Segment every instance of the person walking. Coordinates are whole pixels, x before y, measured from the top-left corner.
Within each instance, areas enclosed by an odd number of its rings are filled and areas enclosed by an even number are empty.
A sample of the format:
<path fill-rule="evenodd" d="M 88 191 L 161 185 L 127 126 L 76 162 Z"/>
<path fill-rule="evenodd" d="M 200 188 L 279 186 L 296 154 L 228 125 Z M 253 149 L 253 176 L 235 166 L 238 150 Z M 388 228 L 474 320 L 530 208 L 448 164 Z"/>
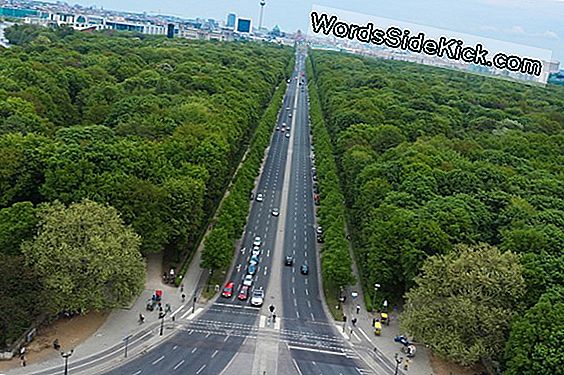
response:
<path fill-rule="evenodd" d="M 357 319 L 355 316 L 351 321 L 353 326 L 356 326 L 357 320 Z"/>
<path fill-rule="evenodd" d="M 182 302 L 185 302 L 186 297 L 187 296 L 183 293 L 181 297 L 182 297 Z"/>
<path fill-rule="evenodd" d="M 360 313 L 360 309 L 361 309 L 360 305 L 357 305 L 356 308 L 356 313 L 359 314 Z"/>
<path fill-rule="evenodd" d="M 184 291 L 184 285 L 182 282 L 180 290 L 182 294 Z"/>
<path fill-rule="evenodd" d="M 145 323 L 144 322 L 145 318 L 143 314 L 141 312 L 139 315 L 139 324 Z"/>

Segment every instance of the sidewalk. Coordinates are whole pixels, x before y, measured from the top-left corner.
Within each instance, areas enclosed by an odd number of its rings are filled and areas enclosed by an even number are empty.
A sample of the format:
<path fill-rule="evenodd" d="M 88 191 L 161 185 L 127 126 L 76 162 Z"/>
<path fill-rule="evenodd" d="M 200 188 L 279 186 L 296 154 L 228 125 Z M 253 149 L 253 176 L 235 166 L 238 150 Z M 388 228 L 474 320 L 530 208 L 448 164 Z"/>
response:
<path fill-rule="evenodd" d="M 145 288 L 134 303 L 130 307 L 113 310 L 108 317 L 103 325 L 97 330 L 95 334 L 74 348 L 65 346 L 64 342 L 60 343 L 63 351 L 75 350 L 69 362 L 72 367 L 72 362 L 86 358 L 107 349 L 114 347 L 118 344 L 123 345 L 125 337 L 141 332 L 158 323 L 158 309 L 151 311 L 146 310 L 146 304 L 157 289 L 163 290 L 162 305 L 170 304 L 172 312 L 182 313 L 189 310 L 192 306 L 192 299 L 197 288 L 202 271 L 200 267 L 201 248 L 198 248 L 183 280 L 184 290 L 162 283 L 162 275 L 161 270 L 162 254 L 152 254 L 147 257 L 147 272 Z M 24 368 L 17 368 L 7 371 L 6 375 L 26 375 L 64 365 L 62 360 L 54 349 L 51 358 L 39 363 L 30 364 Z M 141 312 L 145 317 L 145 323 L 139 325 L 138 318 Z M 187 296 L 184 304 L 182 301 L 182 292 Z"/>

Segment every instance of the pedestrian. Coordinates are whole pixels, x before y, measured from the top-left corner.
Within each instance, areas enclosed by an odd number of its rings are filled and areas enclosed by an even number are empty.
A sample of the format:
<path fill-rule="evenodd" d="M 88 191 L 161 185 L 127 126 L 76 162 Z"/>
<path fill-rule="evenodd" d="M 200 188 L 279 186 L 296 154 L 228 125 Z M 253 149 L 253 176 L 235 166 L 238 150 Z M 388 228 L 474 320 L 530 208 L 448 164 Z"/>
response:
<path fill-rule="evenodd" d="M 360 309 L 361 309 L 360 305 L 357 305 L 356 308 L 356 313 L 359 314 L 360 313 Z"/>
<path fill-rule="evenodd" d="M 139 322 L 140 324 L 144 323 L 145 318 L 143 314 L 141 312 L 139 315 Z"/>
<path fill-rule="evenodd" d="M 181 293 L 184 292 L 184 285 L 182 282 L 181 287 Z"/>
<path fill-rule="evenodd" d="M 275 323 L 276 319 L 276 314 L 274 314 L 273 313 L 272 318 L 273 323 Z"/>
<path fill-rule="evenodd" d="M 356 326 L 357 320 L 357 319 L 355 316 L 351 321 L 353 326 Z"/>
<path fill-rule="evenodd" d="M 181 297 L 182 297 L 182 302 L 185 302 L 186 297 L 187 296 L 183 293 Z"/>
<path fill-rule="evenodd" d="M 61 346 L 58 339 L 55 339 L 53 342 L 53 348 L 58 351 L 59 349 L 60 351 Z"/>
<path fill-rule="evenodd" d="M 376 322 L 376 318 L 373 318 L 372 321 L 372 327 L 374 327 Z"/>

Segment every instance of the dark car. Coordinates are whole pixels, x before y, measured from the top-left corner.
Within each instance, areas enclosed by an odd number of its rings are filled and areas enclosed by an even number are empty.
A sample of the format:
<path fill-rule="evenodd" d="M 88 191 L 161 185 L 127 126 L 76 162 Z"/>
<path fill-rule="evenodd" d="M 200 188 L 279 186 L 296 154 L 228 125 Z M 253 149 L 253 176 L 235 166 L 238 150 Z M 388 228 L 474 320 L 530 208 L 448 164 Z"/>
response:
<path fill-rule="evenodd" d="M 316 237 L 317 242 L 320 243 L 324 243 L 324 240 L 323 235 L 318 234 Z"/>
<path fill-rule="evenodd" d="M 285 265 L 288 266 L 292 266 L 294 262 L 294 258 L 292 256 L 288 255 L 285 258 Z"/>
<path fill-rule="evenodd" d="M 308 265 L 304 263 L 300 268 L 300 270 L 301 274 L 306 275 L 308 275 L 309 271 L 309 269 Z"/>

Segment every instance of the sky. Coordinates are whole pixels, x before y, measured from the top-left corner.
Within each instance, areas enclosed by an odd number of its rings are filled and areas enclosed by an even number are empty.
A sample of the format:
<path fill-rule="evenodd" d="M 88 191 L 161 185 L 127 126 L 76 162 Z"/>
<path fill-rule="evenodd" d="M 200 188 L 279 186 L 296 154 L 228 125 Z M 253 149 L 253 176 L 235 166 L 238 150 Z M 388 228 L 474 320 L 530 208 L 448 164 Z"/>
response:
<path fill-rule="evenodd" d="M 314 4 L 424 25 L 430 26 L 546 49 L 553 51 L 553 58 L 561 62 L 561 69 L 564 65 L 564 0 L 434 0 L 428 1 L 416 0 L 266 0 L 263 25 L 270 28 L 277 24 L 284 31 L 309 30 L 309 14 Z M 259 0 L 158 0 L 67 0 L 70 4 L 75 3 L 88 6 L 92 5 L 101 6 L 107 9 L 166 14 L 192 18 L 198 17 L 225 20 L 228 13 L 233 12 L 239 16 L 252 18 L 257 26 L 260 11 Z"/>

